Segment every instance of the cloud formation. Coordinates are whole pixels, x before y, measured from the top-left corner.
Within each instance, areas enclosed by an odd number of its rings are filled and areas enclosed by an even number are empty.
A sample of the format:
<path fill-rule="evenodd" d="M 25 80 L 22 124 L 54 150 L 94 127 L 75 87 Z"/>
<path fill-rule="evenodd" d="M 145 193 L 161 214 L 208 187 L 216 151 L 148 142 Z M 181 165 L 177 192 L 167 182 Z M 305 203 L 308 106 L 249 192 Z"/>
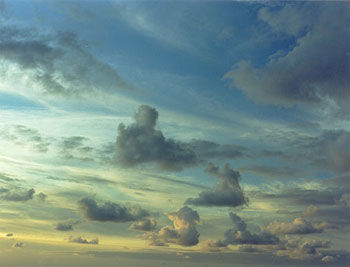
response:
<path fill-rule="evenodd" d="M 190 198 L 185 201 L 185 204 L 189 205 L 204 206 L 222 206 L 235 207 L 247 204 L 248 200 L 245 196 L 241 187 L 239 183 L 240 179 L 240 175 L 239 172 L 235 171 L 227 164 L 224 165 L 221 171 L 219 171 L 219 168 L 212 163 L 209 163 L 207 168 L 205 172 L 217 178 L 218 182 L 214 189 L 201 192 L 197 198 Z"/>
<path fill-rule="evenodd" d="M 11 190 L 7 189 L 0 189 L 0 198 L 7 201 L 24 202 L 33 199 L 34 193 L 35 195 L 35 190 L 32 188 L 28 190 L 14 189 Z"/>
<path fill-rule="evenodd" d="M 145 235 L 145 238 L 150 241 L 150 245 L 159 246 L 166 246 L 172 243 L 184 246 L 193 246 L 199 243 L 199 233 L 196 229 L 196 225 L 200 222 L 200 218 L 197 212 L 186 206 L 176 211 L 178 212 L 166 213 L 166 214 L 173 224 L 172 226 L 167 225 L 163 227 L 157 232 L 150 233 Z"/>
<path fill-rule="evenodd" d="M 124 167 L 134 167 L 143 164 L 155 164 L 160 170 L 179 171 L 188 167 L 192 167 L 200 163 L 205 162 L 209 159 L 217 158 L 222 159 L 229 159 L 246 156 L 244 147 L 236 145 L 221 145 L 213 142 L 202 140 L 194 140 L 190 142 L 183 142 L 164 137 L 162 131 L 155 128 L 158 120 L 158 112 L 156 109 L 146 105 L 141 105 L 134 116 L 134 123 L 126 127 L 123 123 L 119 124 L 116 146 L 116 157 L 119 164 Z"/>
<path fill-rule="evenodd" d="M 231 71 L 225 74 L 224 78 L 230 80 L 236 88 L 242 91 L 250 98 L 259 103 L 263 103 L 288 106 L 300 103 L 309 104 L 324 102 L 336 104 L 344 112 L 349 112 L 350 87 L 349 62 L 348 58 L 350 38 L 350 31 L 348 27 L 348 9 L 340 5 L 309 5 L 284 5 L 278 9 L 265 7 L 260 10 L 258 17 L 269 26 L 277 34 L 281 37 L 291 37 L 295 39 L 295 44 L 293 48 L 285 50 L 280 50 L 271 56 L 268 62 L 262 67 L 254 67 L 250 61 L 243 60 L 237 63 Z"/>
<path fill-rule="evenodd" d="M 304 234 L 321 233 L 326 229 L 332 227 L 327 223 L 323 222 L 323 223 L 316 224 L 312 224 L 312 223 L 301 218 L 295 218 L 291 223 L 279 222 L 275 221 L 271 222 L 267 225 L 266 230 L 271 233 L 276 235 L 293 234 Z"/>
<path fill-rule="evenodd" d="M 251 233 L 248 229 L 247 231 L 247 226 L 243 219 L 234 213 L 230 212 L 229 215 L 234 227 L 228 230 L 224 234 L 225 239 L 221 240 L 209 240 L 204 244 L 204 248 L 208 250 L 216 250 L 220 248 L 224 248 L 230 245 L 272 245 L 279 244 L 280 241 L 278 237 L 270 233 L 266 232 L 256 233 Z"/>
<path fill-rule="evenodd" d="M 69 242 L 84 244 L 91 244 L 95 245 L 99 244 L 99 239 L 97 238 L 89 240 L 84 238 L 80 236 L 78 237 L 74 237 L 70 236 L 69 238 Z"/>
<path fill-rule="evenodd" d="M 94 199 L 89 197 L 85 197 L 79 201 L 79 205 L 85 217 L 89 220 L 107 222 L 105 221 L 118 222 L 123 222 L 136 221 L 148 216 L 150 216 L 150 213 L 138 206 L 127 207 L 116 203 L 110 202 L 106 202 L 102 204 L 98 204 Z"/>
<path fill-rule="evenodd" d="M 124 81 L 112 67 L 102 62 L 92 55 L 85 46 L 81 44 L 75 34 L 67 32 L 51 32 L 18 26 L 11 24 L 1 25 L 0 38 L 2 41 L 0 45 L 0 77 L 8 79 L 17 79 L 17 82 L 24 82 L 25 86 L 36 89 L 38 93 L 68 96 L 76 96 L 86 93 L 91 94 L 98 91 L 115 92 L 116 89 L 125 89 L 129 90 L 133 88 Z"/>
<path fill-rule="evenodd" d="M 156 228 L 157 222 L 152 218 L 146 218 L 144 219 L 131 224 L 129 228 L 134 230 L 141 231 L 152 231 Z"/>

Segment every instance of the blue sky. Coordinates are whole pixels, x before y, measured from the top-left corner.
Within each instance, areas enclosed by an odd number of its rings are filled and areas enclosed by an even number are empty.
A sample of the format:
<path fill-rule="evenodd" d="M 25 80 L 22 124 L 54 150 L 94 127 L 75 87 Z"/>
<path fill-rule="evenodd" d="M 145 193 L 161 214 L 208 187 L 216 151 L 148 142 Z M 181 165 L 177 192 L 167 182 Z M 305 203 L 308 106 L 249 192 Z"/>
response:
<path fill-rule="evenodd" d="M 349 262 L 350 188 L 349 52 L 350 34 L 346 26 L 350 22 L 348 1 L 89 1 L 6 1 L 0 1 L 0 176 L 0 253 L 8 266 L 24 266 L 29 260 L 34 267 L 63 262 L 67 266 L 107 265 L 119 258 L 123 266 L 136 266 L 144 260 L 146 266 L 178 266 L 177 260 L 185 266 L 204 266 L 201 257 L 207 259 L 207 266 L 231 266 L 233 258 L 240 265 L 257 266 L 263 259 L 269 265 L 316 266 L 329 264 L 344 265 Z"/>

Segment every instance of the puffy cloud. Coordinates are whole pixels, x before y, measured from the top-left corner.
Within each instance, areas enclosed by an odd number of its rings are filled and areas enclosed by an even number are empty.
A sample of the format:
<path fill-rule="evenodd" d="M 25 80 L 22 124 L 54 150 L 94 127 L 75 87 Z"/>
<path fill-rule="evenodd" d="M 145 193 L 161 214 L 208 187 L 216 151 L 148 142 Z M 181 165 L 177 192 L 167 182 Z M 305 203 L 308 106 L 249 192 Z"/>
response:
<path fill-rule="evenodd" d="M 141 219 L 150 215 L 148 211 L 145 210 L 138 206 L 127 207 L 116 203 L 110 202 L 106 202 L 100 205 L 94 199 L 89 197 L 85 197 L 79 201 L 80 208 L 87 219 L 95 221 L 104 221 L 121 222 L 136 221 Z"/>
<path fill-rule="evenodd" d="M 0 190 L 0 198 L 7 201 L 15 201 L 22 202 L 27 201 L 32 199 L 35 192 L 35 191 L 33 188 L 28 190 L 27 191 L 18 189 L 11 190 L 5 189 Z"/>
<path fill-rule="evenodd" d="M 62 140 L 59 144 L 60 151 L 59 152 L 60 156 L 66 159 L 77 159 L 87 161 L 92 160 L 91 155 L 91 151 L 92 153 L 94 149 L 92 147 L 85 145 L 85 142 L 89 140 L 88 138 L 81 136 L 73 136 L 69 137 L 66 137 L 62 138 Z"/>
<path fill-rule="evenodd" d="M 145 238 L 149 240 L 151 245 L 160 246 L 166 246 L 170 243 L 172 243 L 184 246 L 193 246 L 199 243 L 199 235 L 200 235 L 196 229 L 196 225 L 200 222 L 200 218 L 197 212 L 186 206 L 176 212 L 166 213 L 166 214 L 173 223 L 172 227 L 168 225 L 163 227 L 157 232 L 150 233 L 145 235 Z"/>
<path fill-rule="evenodd" d="M 295 40 L 295 45 L 292 49 L 284 51 L 278 51 L 270 57 L 269 61 L 262 67 L 256 68 L 248 61 L 241 61 L 234 66 L 233 70 L 225 74 L 224 78 L 231 80 L 236 87 L 256 102 L 281 105 L 292 105 L 300 103 L 311 104 L 322 102 L 332 102 L 339 106 L 343 112 L 349 112 L 349 105 L 350 93 L 349 86 L 350 82 L 348 53 L 349 49 L 350 35 L 348 24 L 348 4 L 334 5 L 310 5 L 301 6 L 291 5 L 284 5 L 279 9 L 262 8 L 259 13 L 259 18 L 271 26 L 272 30 L 282 34 L 292 36 Z"/>
<path fill-rule="evenodd" d="M 183 143 L 170 139 L 166 139 L 163 135 L 161 131 L 154 128 L 158 117 L 158 113 L 155 109 L 148 106 L 141 105 L 134 117 L 135 123 L 127 127 L 124 126 L 124 124 L 120 124 L 118 128 L 117 147 L 117 159 L 120 164 L 125 167 L 132 167 L 144 163 L 155 163 L 160 169 L 171 170 L 180 170 L 186 167 L 192 166 L 198 162 L 196 155 L 193 151 L 187 148 Z"/>
<path fill-rule="evenodd" d="M 247 199 L 244 194 L 239 184 L 240 176 L 239 172 L 235 171 L 227 164 L 224 165 L 221 171 L 219 171 L 219 168 L 212 163 L 209 163 L 207 168 L 205 172 L 216 177 L 218 180 L 218 182 L 213 190 L 208 190 L 201 192 L 197 198 L 190 198 L 185 201 L 185 204 L 191 205 L 206 206 L 223 206 L 234 207 L 243 205 L 247 203 Z"/>
<path fill-rule="evenodd" d="M 207 241 L 206 246 L 209 250 L 213 250 L 226 247 L 229 245 L 272 245 L 279 244 L 280 241 L 278 237 L 274 235 L 267 232 L 256 233 L 252 233 L 246 229 L 247 226 L 243 219 L 230 211 L 229 215 L 235 227 L 228 230 L 224 233 L 224 240 L 213 240 Z"/>
<path fill-rule="evenodd" d="M 209 141 L 201 140 L 195 140 L 185 143 L 169 138 L 165 138 L 162 131 L 155 129 L 158 117 L 158 111 L 150 106 L 142 105 L 139 108 L 134 117 L 135 122 L 127 127 L 121 123 L 118 128 L 118 133 L 116 145 L 117 161 L 122 167 L 133 167 L 138 165 L 150 163 L 155 164 L 158 168 L 163 170 L 178 171 L 184 168 L 193 166 L 212 158 L 234 158 L 247 156 L 244 154 L 245 148 L 241 146 L 233 145 L 220 145 Z"/>
<path fill-rule="evenodd" d="M 155 229 L 157 224 L 156 220 L 155 220 L 151 218 L 147 218 L 140 221 L 138 221 L 130 225 L 130 229 L 141 231 L 151 231 Z"/>
<path fill-rule="evenodd" d="M 324 231 L 324 229 L 330 228 L 331 226 L 327 223 L 312 224 L 312 223 L 301 218 L 296 218 L 292 221 L 294 222 L 288 223 L 282 222 L 280 223 L 276 221 L 269 223 L 269 224 L 266 228 L 267 231 L 273 234 L 279 235 L 288 234 L 305 234 L 320 233 Z"/>
<path fill-rule="evenodd" d="M 69 238 L 69 242 L 84 244 L 91 244 L 95 245 L 99 244 L 99 239 L 97 238 L 89 240 L 86 239 L 80 236 L 78 237 L 74 237 L 70 236 Z"/>

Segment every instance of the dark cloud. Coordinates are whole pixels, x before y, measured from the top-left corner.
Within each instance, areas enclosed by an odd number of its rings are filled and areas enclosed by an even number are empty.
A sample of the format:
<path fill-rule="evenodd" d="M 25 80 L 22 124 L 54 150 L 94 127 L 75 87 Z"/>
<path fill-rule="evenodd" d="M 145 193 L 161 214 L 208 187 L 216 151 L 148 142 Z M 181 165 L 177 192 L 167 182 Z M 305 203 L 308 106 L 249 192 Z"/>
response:
<path fill-rule="evenodd" d="M 242 61 L 236 64 L 233 70 L 225 74 L 224 78 L 232 81 L 235 86 L 256 102 L 280 105 L 292 105 L 300 103 L 311 104 L 322 102 L 335 103 L 345 112 L 349 113 L 350 92 L 349 88 L 350 80 L 349 53 L 350 33 L 349 26 L 347 28 L 349 7 L 348 2 L 337 5 L 329 5 L 325 4 L 315 5 L 284 5 L 278 9 L 274 8 L 262 8 L 259 12 L 259 18 L 270 26 L 273 31 L 280 33 L 280 37 L 288 38 L 292 37 L 296 40 L 293 49 L 277 51 L 263 67 L 255 68 L 250 61 Z"/>
<path fill-rule="evenodd" d="M 166 214 L 173 223 L 172 227 L 168 225 L 163 227 L 157 232 L 149 233 L 145 234 L 145 238 L 150 241 L 150 245 L 159 246 L 166 246 L 170 243 L 172 243 L 184 246 L 193 246 L 199 243 L 199 233 L 196 229 L 196 225 L 199 223 L 200 219 L 198 213 L 190 208 L 185 206 L 176 212 L 166 213 Z"/>
<path fill-rule="evenodd" d="M 130 229 L 136 230 L 139 231 L 153 231 L 156 227 L 157 223 L 156 220 L 155 220 L 151 218 L 147 218 L 140 221 L 138 221 L 130 225 Z"/>
<path fill-rule="evenodd" d="M 162 131 L 155 129 L 158 117 L 158 113 L 156 109 L 142 104 L 139 108 L 134 117 L 135 122 L 127 127 L 121 123 L 118 128 L 118 135 L 116 144 L 117 162 L 124 167 L 132 167 L 143 164 L 155 164 L 159 169 L 173 171 L 179 171 L 184 168 L 194 166 L 211 158 L 217 158 L 221 159 L 225 158 L 229 159 L 246 156 L 244 147 L 235 145 L 220 145 L 212 142 L 201 140 L 195 140 L 185 143 L 169 138 L 165 138 Z"/>
<path fill-rule="evenodd" d="M 75 221 L 73 221 L 61 222 L 57 223 L 55 229 L 59 231 L 74 231 L 73 226 L 78 224 L 82 222 L 79 220 Z"/>
<path fill-rule="evenodd" d="M 35 190 L 33 188 L 28 190 L 27 191 L 19 189 L 11 189 L 13 190 L 5 189 L 1 189 L 0 192 L 0 198 L 7 201 L 24 202 L 33 199 L 33 195 L 35 194 Z"/>
<path fill-rule="evenodd" d="M 269 223 L 265 229 L 269 232 L 275 235 L 294 234 L 303 234 L 322 233 L 325 229 L 332 228 L 330 227 L 332 226 L 325 222 L 314 224 L 302 218 L 295 218 L 291 223 L 272 221 L 274 222 Z"/>
<path fill-rule="evenodd" d="M 166 139 L 163 135 L 161 131 L 154 128 L 158 117 L 158 112 L 153 108 L 144 105 L 139 107 L 138 112 L 134 115 L 135 123 L 127 127 L 124 126 L 124 124 L 120 124 L 118 128 L 117 147 L 117 159 L 120 164 L 125 167 L 132 167 L 144 163 L 155 163 L 160 169 L 169 170 L 180 170 L 186 167 L 192 166 L 198 163 L 198 160 L 195 153 L 183 144 L 172 139 Z"/>
<path fill-rule="evenodd" d="M 110 202 L 106 202 L 99 205 L 94 199 L 89 197 L 85 197 L 79 201 L 80 208 L 87 219 L 95 221 L 100 221 L 123 222 L 136 221 L 145 217 L 150 216 L 150 213 L 138 206 L 127 207 L 116 203 Z"/>
<path fill-rule="evenodd" d="M 85 93 L 91 94 L 97 91 L 115 92 L 116 89 L 125 89 L 129 90 L 134 88 L 124 81 L 112 67 L 102 62 L 92 55 L 78 40 L 75 34 L 64 32 L 49 32 L 20 26 L 8 25 L 2 25 L 0 32 L 0 38 L 2 41 L 0 45 L 0 60 L 7 68 L 0 68 L 0 74 L 4 77 L 11 77 L 8 66 L 16 67 L 23 76 L 29 76 L 28 83 L 32 87 L 38 87 L 39 93 L 69 96 L 75 96 Z"/>
<path fill-rule="evenodd" d="M 8 237 L 12 237 L 13 235 L 13 233 L 9 233 L 5 235 Z"/>
<path fill-rule="evenodd" d="M 247 231 L 247 226 L 244 220 L 240 217 L 230 211 L 229 215 L 233 223 L 234 227 L 228 230 L 224 234 L 225 239 L 221 240 L 209 240 L 204 244 L 204 248 L 208 250 L 214 250 L 220 248 L 224 248 L 230 245 L 272 245 L 279 244 L 280 241 L 278 237 L 270 233 L 266 232 L 256 233 L 251 233 L 248 229 Z"/>
<path fill-rule="evenodd" d="M 207 168 L 205 172 L 216 177 L 219 180 L 216 186 L 213 190 L 207 190 L 200 193 L 199 194 L 198 198 L 190 198 L 185 201 L 185 204 L 191 205 L 206 206 L 222 206 L 235 207 L 247 204 L 247 199 L 244 194 L 239 184 L 240 178 L 239 172 L 235 171 L 226 163 L 220 172 L 218 167 L 211 163 L 209 163 Z"/>
<path fill-rule="evenodd" d="M 69 242 L 84 244 L 91 244 L 95 245 L 99 244 L 99 239 L 97 238 L 89 240 L 86 239 L 80 236 L 78 237 L 71 237 L 73 236 L 69 237 Z"/>

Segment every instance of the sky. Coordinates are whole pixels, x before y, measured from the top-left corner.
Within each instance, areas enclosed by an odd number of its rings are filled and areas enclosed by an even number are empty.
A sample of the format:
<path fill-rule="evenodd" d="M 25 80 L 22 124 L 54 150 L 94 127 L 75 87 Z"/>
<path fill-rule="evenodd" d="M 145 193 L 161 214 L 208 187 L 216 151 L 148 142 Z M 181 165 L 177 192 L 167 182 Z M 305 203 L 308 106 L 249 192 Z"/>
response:
<path fill-rule="evenodd" d="M 28 0 L 0 0 L 0 256 L 2 266 L 311 266 L 346 266 L 350 261 L 350 28 L 350 1 L 210 1 Z"/>

